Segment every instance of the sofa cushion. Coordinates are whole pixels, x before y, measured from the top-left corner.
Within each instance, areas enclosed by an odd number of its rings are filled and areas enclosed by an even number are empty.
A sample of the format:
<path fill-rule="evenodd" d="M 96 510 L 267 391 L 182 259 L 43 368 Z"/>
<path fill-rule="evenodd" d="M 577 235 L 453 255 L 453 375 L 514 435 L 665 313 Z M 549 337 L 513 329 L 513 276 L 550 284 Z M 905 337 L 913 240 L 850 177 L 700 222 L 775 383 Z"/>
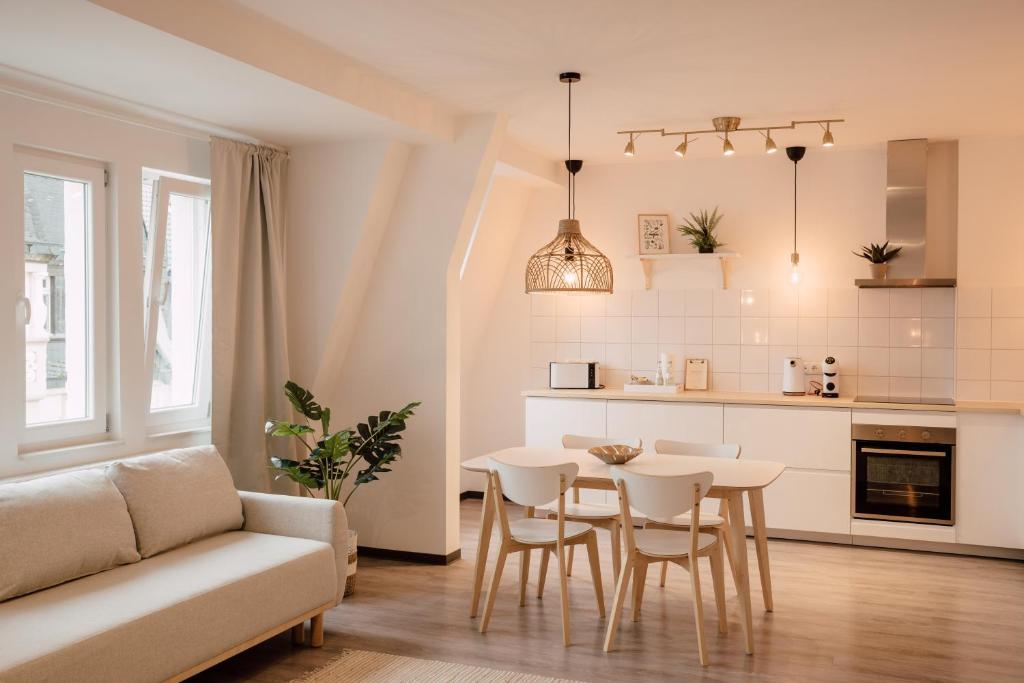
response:
<path fill-rule="evenodd" d="M 83 470 L 0 486 L 0 601 L 139 560 L 132 523 L 124 498 L 102 470 Z"/>
<path fill-rule="evenodd" d="M 336 579 L 332 546 L 318 541 L 238 531 L 215 536 L 138 562 L 0 604 L 0 680 L 9 683 L 25 681 L 74 681 L 78 683 L 121 681 L 141 682 L 166 680 L 316 608 L 335 603 Z"/>
<path fill-rule="evenodd" d="M 107 467 L 108 474 L 125 499 L 134 527 L 138 550 L 144 558 L 226 531 L 241 529 L 243 522 L 241 502 L 227 467 L 213 445 L 173 450 L 113 463 Z"/>

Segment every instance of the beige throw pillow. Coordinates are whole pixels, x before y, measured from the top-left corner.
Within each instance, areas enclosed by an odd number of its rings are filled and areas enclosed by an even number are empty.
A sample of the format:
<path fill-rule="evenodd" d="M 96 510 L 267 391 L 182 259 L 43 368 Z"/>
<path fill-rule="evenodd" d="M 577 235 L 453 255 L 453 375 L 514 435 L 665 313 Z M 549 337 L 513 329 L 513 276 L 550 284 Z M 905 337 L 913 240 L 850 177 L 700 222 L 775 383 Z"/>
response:
<path fill-rule="evenodd" d="M 226 531 L 241 529 L 243 522 L 242 505 L 227 467 L 213 445 L 173 450 L 113 463 L 107 467 L 108 474 L 125 499 L 134 526 L 138 550 L 144 558 Z"/>
<path fill-rule="evenodd" d="M 139 560 L 132 523 L 124 498 L 102 470 L 94 469 L 66 473 L 23 482 L 0 485 L 0 601 Z"/>

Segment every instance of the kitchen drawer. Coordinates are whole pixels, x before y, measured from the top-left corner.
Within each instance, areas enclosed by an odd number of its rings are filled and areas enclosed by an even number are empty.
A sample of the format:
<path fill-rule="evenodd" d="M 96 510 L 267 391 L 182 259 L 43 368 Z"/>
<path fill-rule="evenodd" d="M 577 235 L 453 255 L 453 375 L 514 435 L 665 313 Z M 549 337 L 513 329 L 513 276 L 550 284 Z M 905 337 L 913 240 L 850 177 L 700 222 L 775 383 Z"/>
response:
<path fill-rule="evenodd" d="M 606 409 L 606 400 L 527 397 L 525 408 L 525 445 L 529 447 L 545 447 L 560 448 L 562 436 L 566 434 L 599 437 L 605 437 Z"/>
<path fill-rule="evenodd" d="M 723 423 L 723 405 L 707 403 L 675 403 L 671 402 L 614 400 L 607 403 L 607 435 L 625 438 L 642 437 L 645 451 L 653 453 L 656 440 L 663 439 L 702 443 L 722 443 Z"/>
<path fill-rule="evenodd" d="M 770 529 L 846 534 L 851 532 L 851 482 L 849 473 L 831 472 L 812 472 L 787 469 L 776 481 L 763 490 L 766 526 Z M 746 523 L 750 524 L 748 511 Z"/>
<path fill-rule="evenodd" d="M 742 447 L 741 459 L 763 460 L 781 462 L 790 467 L 819 470 L 849 471 L 851 459 L 851 410 L 839 408 L 753 406 L 726 405 L 724 412 L 724 442 L 737 443 Z"/>

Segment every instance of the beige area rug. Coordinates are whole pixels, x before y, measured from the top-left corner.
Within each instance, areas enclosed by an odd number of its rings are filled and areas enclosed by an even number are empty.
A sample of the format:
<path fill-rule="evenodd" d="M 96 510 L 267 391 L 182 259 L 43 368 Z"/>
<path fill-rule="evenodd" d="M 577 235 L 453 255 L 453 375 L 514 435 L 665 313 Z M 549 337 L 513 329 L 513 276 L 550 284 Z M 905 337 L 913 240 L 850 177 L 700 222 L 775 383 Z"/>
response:
<path fill-rule="evenodd" d="M 393 683 L 397 682 L 438 683 L 470 682 L 475 683 L 583 683 L 580 682 L 501 670 L 359 650 L 344 650 L 342 654 L 327 664 L 292 683 Z"/>

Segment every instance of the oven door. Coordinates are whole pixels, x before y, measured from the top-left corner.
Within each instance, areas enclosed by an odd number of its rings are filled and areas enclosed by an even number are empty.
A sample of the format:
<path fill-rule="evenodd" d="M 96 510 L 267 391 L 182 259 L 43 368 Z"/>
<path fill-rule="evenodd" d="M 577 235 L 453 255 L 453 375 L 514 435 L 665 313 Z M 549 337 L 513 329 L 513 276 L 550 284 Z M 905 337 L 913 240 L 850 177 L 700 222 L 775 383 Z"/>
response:
<path fill-rule="evenodd" d="M 902 442 L 874 441 L 854 441 L 854 466 L 853 517 L 950 525 L 954 524 L 953 507 L 953 464 L 954 446 L 946 444 L 914 444 Z"/>

